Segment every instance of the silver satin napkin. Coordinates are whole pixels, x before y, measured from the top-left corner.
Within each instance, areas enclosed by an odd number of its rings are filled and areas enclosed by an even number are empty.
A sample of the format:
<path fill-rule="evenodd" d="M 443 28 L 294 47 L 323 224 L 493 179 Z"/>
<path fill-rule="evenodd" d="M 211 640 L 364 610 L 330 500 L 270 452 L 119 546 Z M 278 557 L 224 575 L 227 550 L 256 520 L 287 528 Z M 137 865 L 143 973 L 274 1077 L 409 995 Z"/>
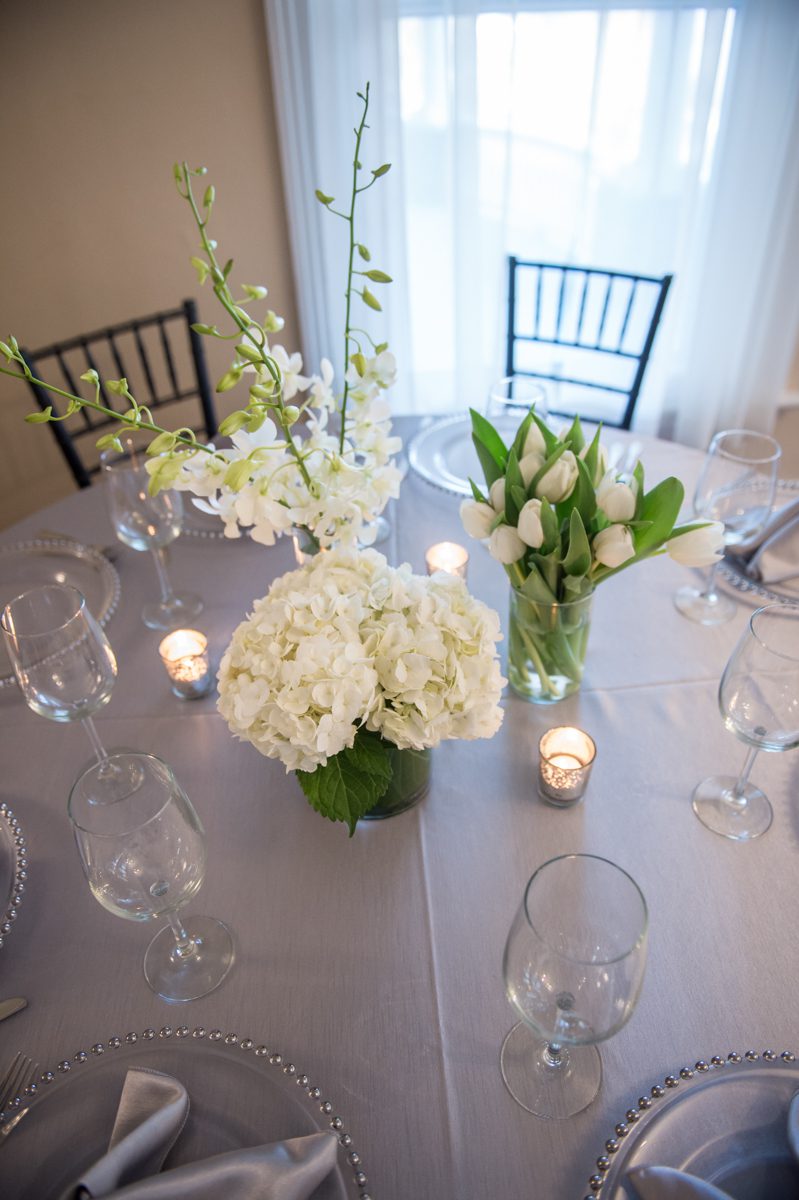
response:
<path fill-rule="evenodd" d="M 626 1181 L 632 1186 L 634 1194 L 641 1200 L 731 1200 L 728 1194 L 708 1182 L 678 1170 L 663 1166 L 644 1166 L 628 1171 Z M 787 1134 L 793 1155 L 799 1163 L 799 1092 L 794 1096 L 789 1109 Z"/>
<path fill-rule="evenodd" d="M 181 1132 L 188 1116 L 189 1102 L 185 1088 L 174 1078 L 151 1070 L 131 1069 L 127 1073 L 107 1153 L 61 1196 L 61 1200 L 180 1200 L 201 1200 L 307 1200 L 335 1166 L 337 1141 L 334 1132 L 321 1132 L 281 1142 L 226 1153 L 159 1173 L 165 1159 Z"/>

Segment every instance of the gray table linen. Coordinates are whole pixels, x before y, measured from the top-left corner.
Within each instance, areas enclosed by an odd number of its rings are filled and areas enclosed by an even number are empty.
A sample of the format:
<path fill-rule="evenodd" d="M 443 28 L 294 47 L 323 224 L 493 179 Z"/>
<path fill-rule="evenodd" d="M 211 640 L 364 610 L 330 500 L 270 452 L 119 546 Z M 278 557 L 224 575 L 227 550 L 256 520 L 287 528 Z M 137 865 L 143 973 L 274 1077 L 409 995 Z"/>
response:
<path fill-rule="evenodd" d="M 447 742 L 434 751 L 430 794 L 418 807 L 390 820 L 361 823 L 353 836 L 314 813 L 284 768 L 234 740 L 209 697 L 186 703 L 173 696 L 157 652 L 159 637 L 142 626 L 139 612 L 157 587 L 149 557 L 120 546 L 121 604 L 106 628 L 121 668 L 114 694 L 96 722 L 106 745 L 139 747 L 168 759 L 199 813 L 209 837 L 207 878 L 188 912 L 209 913 L 229 923 L 237 939 L 237 961 L 221 989 L 178 1009 L 149 992 L 140 963 L 155 928 L 118 920 L 92 899 L 65 816 L 68 787 L 90 755 L 82 730 L 36 717 L 12 688 L 0 693 L 0 793 L 21 820 L 29 845 L 29 879 L 20 913 L 0 952 L 0 996 L 25 995 L 29 1008 L 0 1024 L 0 1064 L 21 1048 L 48 1069 L 116 1034 L 184 1025 L 261 1040 L 321 1089 L 333 1112 L 315 1112 L 320 1127 L 338 1116 L 353 1139 L 369 1193 L 377 1200 L 582 1200 L 613 1128 L 664 1075 L 729 1051 L 799 1050 L 795 1011 L 799 965 L 799 752 L 759 755 L 752 774 L 775 806 L 774 824 L 766 836 L 740 845 L 705 830 L 691 810 L 691 790 L 707 774 L 737 772 L 746 750 L 724 726 L 716 706 L 720 674 L 755 605 L 740 597 L 734 621 L 712 629 L 687 622 L 673 606 L 675 588 L 700 576 L 663 556 L 620 573 L 597 589 L 581 692 L 550 708 L 531 705 L 507 691 L 503 726 L 492 741 Z M 559 853 L 603 854 L 631 872 L 643 889 L 651 914 L 648 964 L 640 1000 L 628 1026 L 602 1045 L 603 1077 L 599 1097 L 586 1111 L 567 1121 L 541 1122 L 519 1107 L 506 1090 L 499 1069 L 499 1046 L 515 1019 L 506 997 L 500 961 L 509 926 L 532 870 Z M 275 577 L 295 565 L 285 538 L 274 547 L 182 537 L 170 551 L 174 587 L 201 594 L 206 608 L 197 620 L 217 661 L 236 626 Z M 461 531 L 457 499 L 410 473 L 388 513 L 393 532 L 381 551 L 423 573 L 425 548 L 452 539 L 469 549 L 469 590 L 498 610 L 507 632 L 508 584 L 502 567 Z M 548 807 L 536 795 L 537 742 L 546 728 L 574 724 L 593 735 L 599 750 L 585 800 L 567 811 Z M 91 487 L 4 532 L 4 542 L 22 541 L 42 529 L 63 530 L 96 545 L 114 541 L 102 491 Z M 649 487 L 668 474 L 679 474 L 690 498 L 703 454 L 638 435 Z M 242 1103 L 232 1080 L 217 1087 L 213 1105 L 236 1115 Z M 26 1185 L 0 1158 L 0 1194 L 18 1200 Z M 38 1134 L 32 1113 L 13 1136 L 28 1137 L 34 1155 Z"/>
<path fill-rule="evenodd" d="M 61 1200 L 183 1200 L 220 1200 L 307 1200 L 336 1164 L 336 1138 L 332 1132 L 321 1132 L 276 1143 L 223 1153 L 158 1174 L 183 1128 L 189 1113 L 189 1098 L 183 1085 L 172 1077 L 148 1069 L 131 1069 L 127 1072 L 107 1153 L 62 1194 Z"/>

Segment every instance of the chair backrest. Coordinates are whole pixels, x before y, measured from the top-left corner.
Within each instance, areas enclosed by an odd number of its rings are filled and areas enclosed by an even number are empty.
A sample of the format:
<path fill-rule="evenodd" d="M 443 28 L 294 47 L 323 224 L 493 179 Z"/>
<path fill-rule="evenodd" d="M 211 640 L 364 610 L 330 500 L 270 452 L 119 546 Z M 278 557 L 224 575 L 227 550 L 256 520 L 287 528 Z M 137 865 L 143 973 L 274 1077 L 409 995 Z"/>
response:
<path fill-rule="evenodd" d="M 124 322 L 35 350 L 21 349 L 33 375 L 76 395 L 87 395 L 87 386 L 79 377 L 88 369 L 96 370 L 101 380 L 124 377 L 137 401 L 153 410 L 169 405 L 180 405 L 177 422 L 212 439 L 217 431 L 216 415 L 201 336 L 191 328 L 198 320 L 195 301 L 187 298 L 180 307 Z M 90 409 L 84 408 L 66 420 L 49 423 L 50 427 L 79 487 L 88 487 L 101 468 L 95 442 L 114 421 Z M 56 415 L 66 409 L 66 402 L 36 384 L 29 383 L 41 410 L 50 405 Z M 121 414 L 129 408 L 129 402 L 101 387 L 101 403 Z M 200 402 L 201 416 L 197 417 L 197 398 Z"/>
<path fill-rule="evenodd" d="M 553 382 L 549 398 L 550 412 L 580 415 L 616 427 L 629 429 L 672 276 L 655 277 L 562 264 L 522 260 L 509 256 L 508 322 L 506 375 L 526 375 Z"/>

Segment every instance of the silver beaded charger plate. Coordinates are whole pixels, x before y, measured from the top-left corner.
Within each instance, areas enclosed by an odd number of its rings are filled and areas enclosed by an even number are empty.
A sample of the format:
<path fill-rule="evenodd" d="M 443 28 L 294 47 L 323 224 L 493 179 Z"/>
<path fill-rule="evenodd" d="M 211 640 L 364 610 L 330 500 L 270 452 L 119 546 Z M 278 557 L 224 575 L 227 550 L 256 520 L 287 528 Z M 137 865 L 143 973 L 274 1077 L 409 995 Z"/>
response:
<path fill-rule="evenodd" d="M 471 436 L 471 419 L 468 414 L 463 416 L 446 417 L 423 427 L 413 438 L 408 447 L 408 458 L 411 469 L 429 483 L 447 492 L 471 497 L 470 476 L 480 486 L 483 482 L 483 475 Z M 491 422 L 506 442 L 514 437 L 519 421 L 506 419 Z"/>
<path fill-rule="evenodd" d="M 698 1062 L 694 1067 L 685 1067 L 654 1086 L 633 1104 L 607 1141 L 588 1180 L 587 1196 L 608 1200 L 635 1200 L 636 1194 L 625 1178 L 633 1167 L 661 1165 L 683 1170 L 719 1188 L 735 1200 L 788 1200 L 799 1195 L 799 1169 L 791 1153 L 787 1134 L 788 1112 L 792 1098 L 799 1090 L 799 1067 L 790 1051 L 779 1054 L 769 1050 L 759 1054 L 753 1051 Z"/>
<path fill-rule="evenodd" d="M 231 1150 L 302 1136 L 319 1130 L 334 1129 L 338 1136 L 338 1166 L 312 1194 L 312 1200 L 370 1200 L 371 1186 L 347 1124 L 326 1088 L 272 1045 L 220 1029 L 166 1026 L 112 1037 L 81 1050 L 41 1074 L 34 1091 L 15 1099 L 0 1116 L 0 1123 L 10 1120 L 22 1106 L 30 1109 L 2 1143 L 2 1193 L 4 1200 L 56 1200 L 81 1172 L 105 1153 L 126 1072 L 130 1067 L 151 1067 L 180 1079 L 189 1093 L 190 1111 L 186 1125 L 164 1165 L 164 1170 Z"/>
<path fill-rule="evenodd" d="M 0 802 L 0 949 L 5 945 L 6 939 L 13 929 L 26 885 L 28 865 L 26 843 L 18 818 L 6 802 Z"/>
<path fill-rule="evenodd" d="M 101 625 L 105 625 L 118 606 L 121 590 L 119 577 L 115 569 L 105 556 L 96 549 L 71 540 L 35 539 L 25 542 L 0 546 L 0 610 L 7 603 L 31 588 L 47 584 L 68 584 L 77 588 L 86 598 L 88 608 Z M 0 688 L 14 683 L 13 670 L 4 645 L 0 641 Z"/>

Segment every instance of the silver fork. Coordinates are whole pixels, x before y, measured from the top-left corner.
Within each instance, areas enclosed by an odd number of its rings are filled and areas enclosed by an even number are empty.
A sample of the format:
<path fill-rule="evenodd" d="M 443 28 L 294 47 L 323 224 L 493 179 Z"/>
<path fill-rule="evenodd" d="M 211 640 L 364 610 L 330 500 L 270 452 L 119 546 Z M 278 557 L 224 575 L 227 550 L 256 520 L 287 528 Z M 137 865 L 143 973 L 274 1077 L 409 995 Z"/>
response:
<path fill-rule="evenodd" d="M 7 1135 L 11 1132 L 27 1113 L 29 1107 L 23 1106 L 26 1090 L 35 1086 L 39 1071 L 38 1064 L 34 1064 L 30 1058 L 18 1052 L 0 1082 L 0 1113 L 7 1110 L 5 1119 L 0 1126 L 0 1146 Z"/>

